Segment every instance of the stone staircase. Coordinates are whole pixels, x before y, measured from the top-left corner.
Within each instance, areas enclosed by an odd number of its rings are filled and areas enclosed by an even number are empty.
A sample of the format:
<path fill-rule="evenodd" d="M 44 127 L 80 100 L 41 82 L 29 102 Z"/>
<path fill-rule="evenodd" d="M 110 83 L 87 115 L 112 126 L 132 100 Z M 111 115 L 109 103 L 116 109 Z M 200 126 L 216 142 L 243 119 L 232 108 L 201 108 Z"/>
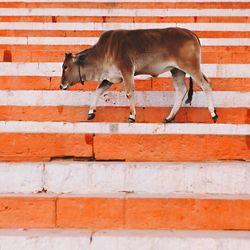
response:
<path fill-rule="evenodd" d="M 0 1 L 0 205 L 0 250 L 7 250 L 140 250 L 250 250 L 250 72 L 250 2 L 242 0 L 235 1 L 189 0 L 174 1 L 170 0 L 139 0 L 135 1 L 93 0 L 88 1 L 48 0 Z M 99 103 L 95 120 L 88 122 L 86 117 L 89 104 L 98 83 L 90 82 L 83 86 L 79 84 L 67 91 L 59 91 L 61 68 L 65 52 L 77 52 L 94 44 L 102 32 L 111 29 L 162 28 L 171 26 L 185 27 L 192 30 L 200 37 L 202 45 L 202 68 L 213 84 L 215 105 L 219 116 L 218 124 L 213 124 L 207 108 L 205 94 L 196 86 L 192 106 L 184 104 L 176 118 L 176 123 L 162 124 L 174 101 L 174 91 L 169 74 L 154 78 L 139 76 L 136 81 L 137 124 L 127 124 L 128 102 L 121 87 L 115 86 L 103 96 Z"/>

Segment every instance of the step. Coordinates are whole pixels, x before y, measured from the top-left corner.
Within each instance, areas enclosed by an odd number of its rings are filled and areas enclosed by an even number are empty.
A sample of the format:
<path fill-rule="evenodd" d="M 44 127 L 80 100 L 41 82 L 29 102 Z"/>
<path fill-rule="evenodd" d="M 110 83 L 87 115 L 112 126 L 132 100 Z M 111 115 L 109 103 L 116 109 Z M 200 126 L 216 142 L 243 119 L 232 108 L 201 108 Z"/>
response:
<path fill-rule="evenodd" d="M 69 2 L 69 0 L 50 0 L 52 1 L 46 0 L 3 0 L 0 2 L 20 2 L 24 3 L 33 2 L 31 3 L 37 2 L 35 3 L 44 2 Z M 231 3 L 232 1 L 234 4 L 235 0 L 220 0 L 222 1 L 214 0 L 180 0 L 177 2 L 188 2 L 192 3 L 193 2 L 197 3 L 200 2 L 200 3 L 205 2 L 209 2 L 207 3 L 214 2 L 222 3 L 227 2 Z M 153 3 L 158 2 L 156 3 L 163 2 L 169 3 L 174 2 L 174 3 L 177 1 L 173 0 L 136 0 L 136 2 L 149 2 Z M 116 0 L 77 0 L 77 2 L 104 2 L 113 3 L 118 1 Z M 121 2 L 135 2 L 135 0 L 124 0 Z M 247 2 L 248 4 L 248 0 L 239 0 L 236 2 L 243 2 L 241 3 Z"/>
<path fill-rule="evenodd" d="M 165 16 L 249 16 L 250 10 L 249 12 L 250 7 L 249 3 L 225 3 L 223 7 L 221 3 L 207 3 L 206 5 L 197 3 L 190 3 L 186 7 L 184 3 L 154 3 L 152 6 L 152 3 L 104 3 L 73 3 L 70 2 L 66 3 L 34 3 L 36 4 L 28 3 L 24 5 L 21 3 L 0 3 L 0 16 L 132 16 L 150 16 L 154 17 Z M 157 27 L 162 27 L 160 22 Z"/>
<path fill-rule="evenodd" d="M 47 76 L 0 76 L 0 90 L 59 90 L 59 85 L 61 80 L 61 76 L 57 76 L 51 77 Z M 249 77 L 243 78 L 236 78 L 223 77 L 219 78 L 209 78 L 212 83 L 213 91 L 237 91 L 246 92 L 250 91 Z M 159 77 L 155 78 L 149 77 L 142 79 L 135 79 L 135 91 L 173 91 L 172 79 L 169 77 Z M 98 82 L 89 81 L 86 85 L 75 84 L 70 90 L 92 91 L 96 89 L 100 83 Z M 115 85 L 110 88 L 110 91 L 123 91 L 122 85 Z M 195 91 L 200 91 L 200 88 L 195 84 L 193 87 Z M 186 77 L 186 85 L 190 81 Z"/>
<path fill-rule="evenodd" d="M 0 75 L 3 76 L 52 76 L 61 76 L 62 70 L 62 62 L 58 63 L 50 63 L 28 62 L 30 63 L 20 62 L 21 63 L 15 62 L 12 63 L 8 62 L 0 62 L 0 68 L 1 70 Z M 248 78 L 250 74 L 246 71 L 249 67 L 249 64 L 201 64 L 201 68 L 209 77 L 213 77 L 220 78 L 220 77 L 227 78 Z M 160 75 L 169 77 L 169 72 L 165 73 Z M 136 79 L 141 78 L 141 75 Z"/>
<path fill-rule="evenodd" d="M 42 90 L 4 90 L 0 92 L 0 105 L 3 106 L 89 106 L 94 96 L 93 91 L 64 91 L 60 90 L 56 91 Z M 135 103 L 136 107 L 173 107 L 175 96 L 175 91 L 135 91 Z M 213 93 L 214 103 L 215 107 L 222 108 L 250 108 L 250 92 L 228 91 L 214 91 Z M 125 91 L 110 91 L 101 96 L 98 101 L 98 106 L 107 107 L 113 106 L 116 107 L 128 107 L 128 101 L 126 97 Z M 201 91 L 198 91 L 194 93 L 192 101 L 192 107 L 207 107 L 207 99 L 205 93 Z M 190 104 L 185 104 L 183 100 L 183 106 L 190 107 Z"/>
<path fill-rule="evenodd" d="M 44 192 L 51 194 L 87 194 L 132 193 L 137 194 L 160 195 L 180 194 L 187 195 L 228 194 L 237 195 L 246 194 L 250 195 L 250 163 L 237 161 L 221 162 L 210 162 L 170 163 L 110 162 L 78 162 L 70 160 L 60 160 L 51 162 L 19 163 L 12 163 L 4 162 L 0 163 L 0 193 L 9 194 L 28 194 Z"/>
<path fill-rule="evenodd" d="M 209 30 L 192 30 L 201 38 L 250 38 L 250 32 L 248 31 L 228 31 L 223 30 L 219 31 Z M 99 37 L 103 31 L 101 30 L 57 30 L 53 29 L 55 30 L 46 30 L 46 37 Z M 0 29 L 0 36 L 6 36 L 27 37 L 25 36 L 34 37 L 40 37 L 41 35 L 41 29 L 39 30 L 25 29 L 23 28 L 18 30 L 14 29 Z"/>
<path fill-rule="evenodd" d="M 35 1 L 24 3 L 22 3 L 26 1 L 16 1 L 15 3 L 7 2 L 1 2 L 0 7 L 5 9 L 12 8 L 35 8 L 33 9 L 42 8 L 54 8 L 71 9 L 69 8 L 90 9 L 147 9 L 151 10 L 156 9 L 162 9 L 168 11 L 171 9 L 232 9 L 239 9 L 250 8 L 249 2 L 233 1 L 229 1 L 225 3 L 217 1 L 215 1 L 212 3 L 209 1 L 197 1 L 179 1 L 182 3 L 167 1 L 155 1 L 151 2 L 145 1 L 120 1 L 122 2 L 109 1 L 97 3 L 96 1 L 77 1 L 73 2 L 67 1 L 54 1 L 50 2 L 46 1 L 42 3 Z M 10 13 L 15 14 L 16 13 Z"/>
<path fill-rule="evenodd" d="M 88 122 L 87 115 L 89 108 L 88 106 L 0 106 L 0 121 L 27 121 L 50 122 Z M 220 118 L 216 123 L 229 124 L 250 124 L 249 108 L 216 108 L 216 112 Z M 126 123 L 128 119 L 129 107 L 98 107 L 95 119 L 91 122 Z M 175 120 L 176 123 L 211 123 L 212 120 L 207 108 L 200 108 L 184 107 L 179 110 Z M 165 107 L 137 107 L 136 110 L 137 111 L 136 122 L 141 123 L 162 123 L 163 121 L 170 112 L 171 108 Z"/>
<path fill-rule="evenodd" d="M 11 15 L 5 16 L 0 16 L 0 22 L 44 22 L 48 23 L 55 22 L 61 23 L 70 22 L 78 22 L 87 23 L 91 22 L 100 23 L 104 22 L 111 23 L 118 23 L 122 22 L 129 23 L 159 23 L 159 22 L 168 24 L 169 23 L 179 23 L 177 24 L 186 23 L 245 23 L 249 23 L 249 18 L 246 16 L 107 16 L 61 16 L 49 15 L 47 14 L 43 16 L 33 16 L 35 15 L 29 16 L 30 15 L 24 16 Z"/>
<path fill-rule="evenodd" d="M 69 48 L 69 45 L 73 46 L 73 50 L 80 50 L 84 46 L 88 47 L 97 43 L 99 37 L 66 37 L 62 38 L 58 37 L 45 37 L 47 36 L 41 37 L 6 37 L 2 36 L 1 39 L 0 44 L 6 46 L 6 48 L 14 48 L 12 49 L 23 48 L 25 51 L 28 48 L 33 48 L 34 51 L 38 50 L 40 47 L 41 51 L 51 48 L 50 52 L 53 53 L 52 49 L 54 49 L 56 44 L 59 50 L 64 50 Z M 250 40 L 249 38 L 222 38 L 218 39 L 212 38 L 200 38 L 201 45 L 204 47 L 203 52 L 214 52 L 218 51 L 225 52 L 226 48 L 222 46 L 233 46 L 228 48 L 229 52 L 237 52 L 237 48 L 239 50 L 238 53 L 249 50 Z"/>
<path fill-rule="evenodd" d="M 133 124 L 123 123 L 73 123 L 51 122 L 0 122 L 0 138 L 1 142 L 0 149 L 2 153 L 0 157 L 1 161 L 47 161 L 56 157 L 84 157 L 88 159 L 105 160 L 140 161 L 176 161 L 180 162 L 187 161 L 236 160 L 249 160 L 250 156 L 249 149 L 249 137 L 250 125 L 246 124 L 187 124 L 183 123 L 169 124 L 149 124 L 137 123 Z"/>
<path fill-rule="evenodd" d="M 0 29 L 3 30 L 66 30 L 82 30 L 91 31 L 95 30 L 100 31 L 104 31 L 114 29 L 142 29 L 149 26 L 152 28 L 181 27 L 195 31 L 205 31 L 209 30 L 214 31 L 245 31 L 249 32 L 250 28 L 248 23 L 234 23 L 230 24 L 224 23 L 183 23 L 179 24 L 173 23 L 168 23 L 167 25 L 164 23 L 91 23 L 93 22 L 85 23 L 76 23 L 78 22 L 70 23 L 49 23 L 37 22 L 33 23 L 29 22 L 0 22 Z M 249 10 L 238 11 L 226 13 L 225 15 L 241 15 L 245 16 L 249 15 Z M 75 15 L 73 10 L 67 9 L 70 13 L 63 13 L 62 15 L 68 14 Z M 183 10 L 184 12 L 189 13 L 189 10 Z M 221 9 L 220 12 L 214 15 L 220 15 Z M 54 13 L 52 8 L 50 13 Z M 48 10 L 46 8 L 45 12 L 46 14 Z M 203 15 L 207 15 L 206 11 Z M 215 12 L 215 9 L 210 11 Z M 176 9 L 172 11 L 175 13 Z M 114 10 L 114 14 L 117 12 Z M 129 13 L 132 10 L 128 10 Z M 23 13 L 24 16 L 27 13 Z M 199 15 L 197 11 L 197 15 Z"/>
<path fill-rule="evenodd" d="M 48 194 L 24 195 L 6 195 L 2 194 L 0 197 L 0 228 L 66 228 L 101 229 L 134 229 L 153 230 L 157 229 L 204 230 L 250 230 L 250 221 L 249 217 L 250 209 L 250 195 L 158 195 L 116 194 L 75 195 L 61 195 L 57 196 Z"/>
<path fill-rule="evenodd" d="M 44 37 L 22 38 L 24 37 L 1 37 L 0 46 L 0 54 L 3 62 L 62 62 L 66 52 L 70 51 L 73 52 L 81 51 L 90 47 L 90 46 L 84 38 L 80 38 Z M 250 49 L 250 38 L 227 38 L 227 40 L 219 39 L 210 39 L 213 41 L 205 41 L 201 38 L 202 48 L 202 62 L 205 64 L 249 64 L 250 60 L 248 56 Z M 210 43 L 214 46 L 206 46 Z M 25 53 L 26 57 L 22 57 Z M 50 55 L 48 58 L 48 52 Z M 29 45 L 25 44 L 29 43 Z"/>
<path fill-rule="evenodd" d="M 23 250 L 48 250 L 46 249 L 55 250 L 111 250 L 130 250 L 134 249 L 155 250 L 167 249 L 176 250 L 184 249 L 187 250 L 218 250 L 248 250 L 250 243 L 250 236 L 249 232 L 237 231 L 230 232 L 216 231 L 131 231 L 101 231 L 95 232 L 80 230 L 52 230 L 46 229 L 18 231 L 19 230 L 0 230 L 0 246 L 2 250 L 18 249 Z"/>

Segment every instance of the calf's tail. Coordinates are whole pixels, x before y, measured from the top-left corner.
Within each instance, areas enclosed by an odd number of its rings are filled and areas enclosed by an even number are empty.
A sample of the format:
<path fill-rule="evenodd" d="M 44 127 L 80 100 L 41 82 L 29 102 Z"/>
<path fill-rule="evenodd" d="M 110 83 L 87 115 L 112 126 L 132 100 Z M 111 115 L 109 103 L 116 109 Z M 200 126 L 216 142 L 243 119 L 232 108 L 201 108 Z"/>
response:
<path fill-rule="evenodd" d="M 193 93 L 193 81 L 191 77 L 190 78 L 189 87 L 187 100 L 185 102 L 186 104 L 190 104 L 191 105 Z"/>

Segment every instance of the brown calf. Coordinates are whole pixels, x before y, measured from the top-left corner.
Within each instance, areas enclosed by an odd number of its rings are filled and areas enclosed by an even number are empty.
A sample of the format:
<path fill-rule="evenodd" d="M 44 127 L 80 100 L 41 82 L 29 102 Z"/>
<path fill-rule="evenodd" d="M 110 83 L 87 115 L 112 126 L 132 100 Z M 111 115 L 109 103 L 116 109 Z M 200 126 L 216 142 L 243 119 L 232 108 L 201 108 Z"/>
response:
<path fill-rule="evenodd" d="M 218 118 L 213 104 L 211 87 L 206 76 L 202 73 L 200 68 L 201 58 L 201 49 L 198 37 L 192 32 L 186 29 L 178 28 L 168 28 L 164 29 L 125 30 L 113 30 L 103 33 L 96 44 L 90 48 L 74 55 L 71 53 L 65 55 L 62 77 L 60 88 L 64 90 L 78 82 L 84 83 L 84 81 L 101 81 L 89 109 L 88 116 L 89 121 L 95 117 L 96 104 L 101 94 L 113 84 L 122 83 L 126 91 L 130 106 L 129 122 L 134 122 L 136 115 L 134 95 L 134 75 L 147 74 L 155 77 L 167 71 L 171 71 L 173 78 L 173 83 L 176 90 L 176 96 L 174 105 L 170 113 L 165 120 L 165 122 L 171 122 L 175 117 L 187 92 L 186 86 L 184 81 L 186 73 L 190 75 L 205 92 L 208 100 L 208 108 L 214 121 Z"/>

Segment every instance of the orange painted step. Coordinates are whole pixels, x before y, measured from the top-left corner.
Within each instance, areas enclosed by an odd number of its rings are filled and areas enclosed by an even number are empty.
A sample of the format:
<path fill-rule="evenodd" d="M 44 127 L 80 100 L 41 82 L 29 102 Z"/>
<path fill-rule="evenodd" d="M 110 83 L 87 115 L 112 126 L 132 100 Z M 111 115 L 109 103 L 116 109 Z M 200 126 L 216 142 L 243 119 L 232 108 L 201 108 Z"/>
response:
<path fill-rule="evenodd" d="M 69 157 L 77 157 L 90 158 L 95 157 L 96 160 L 112 160 L 153 162 L 172 161 L 170 162 L 195 161 L 228 160 L 250 160 L 250 152 L 249 148 L 250 142 L 250 136 L 214 135 L 181 135 L 183 134 L 169 135 L 159 134 L 159 135 L 97 134 L 95 136 L 88 134 L 69 134 L 9 133 L 0 133 L 0 143 L 0 161 L 22 162 L 25 161 L 47 161 L 52 158 Z"/>
<path fill-rule="evenodd" d="M 59 227 L 78 227 L 100 229 L 204 229 L 242 229 L 246 230 L 250 228 L 250 220 L 249 216 L 250 210 L 250 200 L 219 200 L 187 198 L 188 199 L 168 198 L 127 198 L 123 199 L 83 198 L 59 198 L 57 206 L 58 210 L 57 221 Z"/>
<path fill-rule="evenodd" d="M 104 135 L 99 134 L 94 136 L 94 144 L 95 160 L 117 160 L 134 161 L 138 162 L 143 161 L 157 162 L 168 161 L 174 162 L 175 161 L 181 162 L 182 161 L 200 161 L 223 160 L 250 160 L 250 136 L 236 136 L 214 135 L 133 135 L 116 134 Z"/>
<path fill-rule="evenodd" d="M 210 78 L 208 75 L 208 78 L 211 83 L 211 84 L 213 91 L 237 91 L 246 92 L 250 91 L 250 82 L 248 78 Z M 169 80 L 169 84 L 167 83 L 166 85 L 166 78 L 152 78 L 152 90 L 156 90 L 160 91 L 161 90 L 165 91 L 170 90 L 175 90 L 172 86 L 171 80 Z M 200 88 L 194 82 L 194 89 L 195 91 L 200 90 Z M 186 83 L 189 87 L 189 79 L 186 79 Z"/>
<path fill-rule="evenodd" d="M 142 229 L 146 230 L 155 229 L 185 229 L 216 230 L 250 230 L 250 200 L 238 198 L 239 199 L 227 198 L 215 198 L 181 197 L 159 198 L 155 197 L 149 198 L 127 196 L 110 197 L 37 197 L 31 196 L 23 197 L 19 196 L 5 197 L 0 197 L 0 228 L 38 228 L 45 227 L 50 228 L 54 227 L 61 228 L 107 229 Z"/>
<path fill-rule="evenodd" d="M 162 16 L 164 17 L 136 16 L 133 17 L 129 16 L 0 16 L 0 22 L 48 22 L 53 23 L 58 22 L 56 23 L 65 22 L 79 22 L 83 23 L 87 22 L 104 23 L 149 23 L 192 23 L 250 23 L 250 18 L 246 16 L 214 16 L 210 17 L 196 16 L 182 16 L 170 17 Z"/>
<path fill-rule="evenodd" d="M 81 51 L 90 47 L 91 46 L 76 45 L 78 46 L 68 45 L 14 45 L 0 45 L 0 58 L 2 58 L 2 61 L 7 62 L 63 62 L 64 58 L 66 52 L 72 51 L 77 52 Z M 25 57 L 23 56 L 25 53 Z"/>
<path fill-rule="evenodd" d="M 75 156 L 76 157 L 93 157 L 93 139 L 92 135 L 86 134 L 40 134 L 4 133 L 0 133 L 0 161 L 11 161 L 15 162 L 22 161 L 47 161 L 55 157 Z"/>
<path fill-rule="evenodd" d="M 158 9 L 175 8 L 184 9 L 188 8 L 201 9 L 201 8 L 208 9 L 244 9 L 250 8 L 250 2 L 236 2 L 238 1 L 232 2 L 72 2 L 67 2 L 0 2 L 0 8 L 96 8 L 101 9 L 105 8 L 112 9 Z"/>
<path fill-rule="evenodd" d="M 64 60 L 65 52 L 78 52 L 84 50 L 90 46 L 76 45 L 0 45 L 0 58 L 2 58 L 0 61 L 7 62 L 60 62 Z M 249 55 L 250 51 L 250 46 L 203 46 L 202 49 L 202 63 L 223 63 L 246 64 L 250 63 L 250 59 Z M 25 57 L 23 56 L 25 53 Z"/>
<path fill-rule="evenodd" d="M 52 107 L 8 106 L 0 106 L 0 121 L 51 121 L 76 122 L 87 121 L 87 115 L 89 107 L 74 107 L 64 106 Z M 250 124 L 250 109 L 246 108 L 217 108 L 216 110 L 219 117 L 218 123 L 231 124 Z M 127 122 L 129 111 L 129 107 L 98 107 L 97 109 L 96 118 L 91 122 Z M 196 123 L 211 123 L 211 117 L 207 108 L 195 108 L 190 107 L 186 108 L 181 108 L 176 117 L 175 121 L 178 123 L 185 123 L 189 122 Z M 138 107 L 136 121 L 140 123 L 161 123 L 170 112 L 171 108 L 155 107 L 150 107 L 142 108 Z"/>
<path fill-rule="evenodd" d="M 9 197 L 0 196 L 0 228 L 50 228 L 55 227 L 56 217 L 56 199 L 52 197 L 50 198 L 36 197 L 38 198 L 26 197 L 17 197 L 13 196 Z"/>
<path fill-rule="evenodd" d="M 96 37 L 100 36 L 103 31 L 101 30 L 86 30 L 82 31 L 78 30 L 74 31 L 75 30 L 46 30 L 46 37 Z M 198 31 L 192 30 L 201 38 L 250 38 L 250 31 Z M 0 30 L 0 36 L 7 36 L 22 37 L 31 36 L 40 37 L 44 32 L 44 30 Z"/>
<path fill-rule="evenodd" d="M 60 77 L 33 76 L 32 76 L 0 76 L 0 90 L 59 90 L 59 87 L 61 79 Z M 212 83 L 212 87 L 214 91 L 238 91 L 245 92 L 250 91 L 250 80 L 247 78 L 208 78 Z M 143 80 L 135 80 L 135 89 L 145 91 L 149 90 L 156 91 L 174 91 L 172 80 L 169 78 L 163 78 L 160 77 L 156 78 L 150 78 Z M 77 84 L 69 89 L 71 90 L 94 91 L 100 83 L 98 82 L 86 82 L 85 85 Z M 122 85 L 115 85 L 109 90 L 123 91 Z M 194 83 L 194 91 L 200 90 L 198 86 Z M 189 84 L 189 80 L 187 78 L 185 83 Z"/>
<path fill-rule="evenodd" d="M 46 30 L 46 37 L 95 37 L 100 36 L 103 31 L 94 30 L 92 31 L 84 30 L 84 31 L 64 30 Z M 37 37 L 41 37 L 42 34 L 44 34 L 44 30 L 0 30 L 0 36 L 8 36 L 21 37 L 26 36 Z M 242 35 L 243 37 L 243 34 L 245 38 L 245 32 L 243 32 Z M 249 38 L 250 36 L 250 31 L 249 33 Z"/>

